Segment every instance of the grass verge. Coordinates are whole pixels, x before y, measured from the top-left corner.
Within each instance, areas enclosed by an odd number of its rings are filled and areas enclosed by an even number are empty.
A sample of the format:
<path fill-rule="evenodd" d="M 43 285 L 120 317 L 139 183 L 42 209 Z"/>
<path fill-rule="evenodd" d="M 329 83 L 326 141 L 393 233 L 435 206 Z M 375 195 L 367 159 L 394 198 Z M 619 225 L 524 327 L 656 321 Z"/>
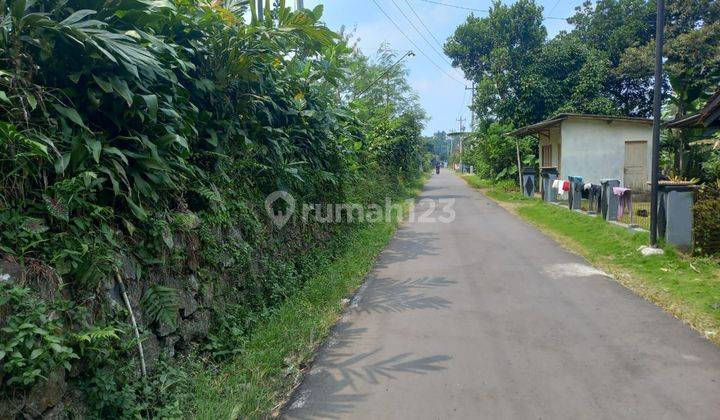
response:
<path fill-rule="evenodd" d="M 693 257 L 682 254 L 666 246 L 664 255 L 644 257 L 637 251 L 639 247 L 648 243 L 648 234 L 633 232 L 623 227 L 608 223 L 598 217 L 591 217 L 534 199 L 524 198 L 519 192 L 505 191 L 496 187 L 489 181 L 481 179 L 475 175 L 462 176 L 469 184 L 550 236 L 566 248 L 582 256 L 592 264 L 611 274 L 617 281 L 676 316 L 720 346 L 720 266 L 716 259 Z"/>
<path fill-rule="evenodd" d="M 323 342 L 344 308 L 342 301 L 357 289 L 373 265 L 378 254 L 387 244 L 399 224 L 394 220 L 361 225 L 347 234 L 345 251 L 337 258 L 323 262 L 318 270 L 318 275 L 309 280 L 299 292 L 291 296 L 271 315 L 265 323 L 259 326 L 233 359 L 195 373 L 193 379 L 193 393 L 187 409 L 188 417 L 207 419 L 262 418 L 271 416 L 280 407 L 290 392 L 301 380 L 304 368 L 309 364 L 317 347 Z M 421 180 L 411 188 L 399 200 L 416 196 L 422 184 Z"/>

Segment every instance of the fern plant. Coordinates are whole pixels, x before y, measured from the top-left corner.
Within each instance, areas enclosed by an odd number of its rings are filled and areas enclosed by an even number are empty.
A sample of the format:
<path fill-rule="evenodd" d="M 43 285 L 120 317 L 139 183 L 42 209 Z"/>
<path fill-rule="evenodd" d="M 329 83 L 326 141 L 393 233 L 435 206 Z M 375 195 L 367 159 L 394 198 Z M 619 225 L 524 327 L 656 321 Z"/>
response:
<path fill-rule="evenodd" d="M 147 317 L 150 322 L 156 322 L 160 324 L 165 324 L 175 326 L 177 321 L 177 314 L 179 307 L 179 301 L 177 291 L 172 288 L 157 284 L 153 284 L 148 289 L 142 299 L 141 304 Z"/>

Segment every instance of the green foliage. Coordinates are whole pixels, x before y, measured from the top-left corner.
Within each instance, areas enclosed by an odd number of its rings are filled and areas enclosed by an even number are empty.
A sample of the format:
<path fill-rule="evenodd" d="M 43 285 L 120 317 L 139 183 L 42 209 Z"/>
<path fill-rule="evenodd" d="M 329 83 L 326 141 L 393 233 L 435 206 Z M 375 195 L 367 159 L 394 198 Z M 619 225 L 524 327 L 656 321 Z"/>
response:
<path fill-rule="evenodd" d="M 474 166 L 476 173 L 482 178 L 489 178 L 497 180 L 506 179 L 516 182 L 517 178 L 517 152 L 516 141 L 520 149 L 521 161 L 533 162 L 538 144 L 534 138 L 527 138 L 518 140 L 504 134 L 512 130 L 511 126 L 492 123 L 487 128 L 481 127 L 474 133 L 475 138 L 465 146 L 463 160 L 466 164 Z"/>
<path fill-rule="evenodd" d="M 465 23 L 457 28 L 453 37 L 449 39 L 445 46 L 445 52 L 452 59 L 453 64 L 463 69 L 467 77 L 478 82 L 478 91 L 473 105 L 478 115 L 485 116 L 495 115 L 501 122 L 523 125 L 540 116 L 534 115 L 528 118 L 517 114 L 517 110 L 524 105 L 521 101 L 523 86 L 526 82 L 525 68 L 531 64 L 535 55 L 540 51 L 548 33 L 542 23 L 542 8 L 532 0 L 521 0 L 509 6 L 495 0 L 487 17 L 477 17 L 470 15 Z"/>
<path fill-rule="evenodd" d="M 28 288 L 10 285 L 7 281 L 0 281 L 0 363 L 3 380 L 0 384 L 5 388 L 26 388 L 48 377 L 59 369 L 71 370 L 71 360 L 80 358 L 71 347 L 70 339 L 63 327 L 62 320 L 57 312 L 51 312 L 45 302 L 34 296 Z"/>
<path fill-rule="evenodd" d="M 179 306 L 178 294 L 175 289 L 158 284 L 151 284 L 141 301 L 145 313 L 151 322 L 156 322 L 163 324 L 175 326 L 177 320 L 177 313 Z"/>
<path fill-rule="evenodd" d="M 92 417 L 178 417 L 173 378 L 163 378 L 164 366 L 147 381 L 139 381 L 134 342 L 127 326 L 127 315 L 106 299 L 105 286 L 118 271 L 133 270 L 137 284 L 148 284 L 141 302 L 143 329 L 177 322 L 178 291 L 149 281 L 148 273 L 195 274 L 204 294 L 220 283 L 227 288 L 218 300 L 212 333 L 204 348 L 215 356 L 228 356 L 249 333 L 310 279 L 310 268 L 330 257 L 341 227 L 288 224 L 281 233 L 269 223 L 262 204 L 267 193 L 286 189 L 301 203 L 343 202 L 348 199 L 380 201 L 417 177 L 427 155 L 420 133 L 425 116 L 407 82 L 407 70 L 401 65 L 385 71 L 397 57 L 387 48 L 375 60 L 364 56 L 321 23 L 322 7 L 294 12 L 281 1 L 260 20 L 252 2 L 226 2 L 172 0 L 167 2 L 13 1 L 0 3 L 0 257 L 11 256 L 25 269 L 32 266 L 61 277 L 71 299 L 93 307 L 72 306 L 67 325 L 50 315 L 48 302 L 38 298 L 35 311 L 7 323 L 2 342 L 12 344 L 1 362 L 14 358 L 3 378 L 31 385 L 78 355 L 83 361 L 72 366 L 73 384 L 82 390 Z M 41 344 L 57 337 L 69 353 L 22 348 L 28 337 Z M 328 242 L 327 256 L 303 257 L 307 250 Z M 35 336 L 47 330 L 50 338 Z"/>
<path fill-rule="evenodd" d="M 707 186 L 702 189 L 697 198 L 694 207 L 693 233 L 696 246 L 694 251 L 699 254 L 711 254 L 720 253 L 720 181 L 717 185 Z"/>
<path fill-rule="evenodd" d="M 141 380 L 137 378 L 138 367 L 132 359 L 118 364 L 119 354 L 112 354 L 113 359 L 107 364 L 92 371 L 90 376 L 80 385 L 84 398 L 89 410 L 88 417 L 93 419 L 110 418 L 131 419 L 143 417 L 148 418 L 180 418 L 184 416 L 180 408 L 180 401 L 186 398 L 191 386 L 187 372 L 187 368 L 183 365 L 173 364 L 161 360 L 156 367 L 155 371 L 145 379 Z"/>

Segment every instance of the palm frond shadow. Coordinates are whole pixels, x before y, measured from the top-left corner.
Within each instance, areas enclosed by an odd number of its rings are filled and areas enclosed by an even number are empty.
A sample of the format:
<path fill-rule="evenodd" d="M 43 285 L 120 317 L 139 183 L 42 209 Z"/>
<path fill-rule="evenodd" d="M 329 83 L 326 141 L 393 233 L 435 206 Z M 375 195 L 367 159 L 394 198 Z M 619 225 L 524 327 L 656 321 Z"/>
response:
<path fill-rule="evenodd" d="M 365 292 L 357 298 L 355 310 L 363 312 L 374 312 L 381 313 L 400 312 L 410 310 L 433 309 L 443 309 L 449 307 L 451 302 L 442 297 L 428 295 L 427 292 L 439 288 L 453 285 L 458 282 L 442 277 L 423 277 L 415 279 L 408 279 L 399 281 L 388 278 L 380 278 L 370 277 L 367 281 L 368 286 Z"/>
<path fill-rule="evenodd" d="M 396 263 L 400 263 L 414 260 L 422 256 L 427 256 L 438 255 L 438 248 L 435 244 L 438 239 L 436 234 L 416 232 L 401 228 L 396 233 L 389 247 L 380 254 L 376 263 L 376 268 L 385 268 L 390 265 Z"/>
<path fill-rule="evenodd" d="M 348 322 L 340 324 L 335 328 L 331 338 L 321 353 L 315 365 L 283 411 L 283 417 L 300 419 L 317 418 L 337 419 L 350 412 L 357 403 L 366 399 L 368 395 L 360 390 L 368 385 L 378 385 L 385 381 L 392 381 L 405 374 L 423 375 L 447 369 L 444 364 L 452 358 L 448 355 L 437 355 L 418 357 L 413 352 L 406 352 L 377 360 L 377 356 L 382 353 L 382 348 L 377 348 L 371 351 L 359 353 L 354 353 L 346 348 L 366 332 L 364 328 L 353 328 Z"/>

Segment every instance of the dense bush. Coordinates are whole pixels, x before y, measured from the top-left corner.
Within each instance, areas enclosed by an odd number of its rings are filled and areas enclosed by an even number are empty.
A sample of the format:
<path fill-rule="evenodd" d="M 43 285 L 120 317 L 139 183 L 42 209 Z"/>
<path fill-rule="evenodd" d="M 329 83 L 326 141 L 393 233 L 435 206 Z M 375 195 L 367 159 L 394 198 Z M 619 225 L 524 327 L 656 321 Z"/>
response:
<path fill-rule="evenodd" d="M 694 207 L 694 226 L 693 224 L 695 247 L 695 252 L 701 254 L 713 254 L 720 253 L 720 181 L 716 186 L 711 185 L 703 187 L 698 194 Z"/>
<path fill-rule="evenodd" d="M 493 123 L 485 127 L 480 127 L 472 135 L 472 139 L 466 141 L 463 151 L 463 163 L 474 166 L 476 173 L 483 178 L 500 180 L 505 179 L 517 180 L 517 149 L 516 142 L 517 140 L 522 163 L 529 166 L 534 166 L 537 149 L 537 140 L 533 138 L 527 138 L 519 140 L 504 134 L 511 131 L 512 127 L 497 123 Z"/>
<path fill-rule="evenodd" d="M 322 8 L 293 12 L 283 4 L 261 18 L 243 2 L 168 1 L 14 0 L 0 5 L 0 262 L 18 266 L 20 275 L 8 281 L 11 300 L 0 300 L 2 338 L 0 390 L 7 396 L 25 393 L 58 369 L 71 374 L 93 416 L 175 415 L 172 394 L 182 375 L 155 371 L 147 381 L 139 384 L 135 343 L 122 300 L 116 296 L 117 280 L 125 278 L 145 338 L 177 321 L 185 286 L 174 279 L 193 278 L 204 310 L 212 310 L 212 332 L 202 347 L 217 357 L 229 353 L 254 325 L 312 274 L 313 258 L 331 258 L 334 238 L 349 226 L 290 223 L 281 232 L 271 225 L 262 204 L 267 193 L 288 190 L 301 203 L 326 203 L 346 200 L 379 201 L 417 175 L 425 152 L 419 137 L 424 115 L 412 97 L 377 99 L 377 94 L 359 95 L 362 80 L 373 80 L 385 70 L 349 47 L 346 41 L 320 23 Z M 32 307 L 17 308 L 22 302 L 11 296 L 26 296 Z M 55 304 L 63 305 L 68 316 L 57 318 Z"/>

